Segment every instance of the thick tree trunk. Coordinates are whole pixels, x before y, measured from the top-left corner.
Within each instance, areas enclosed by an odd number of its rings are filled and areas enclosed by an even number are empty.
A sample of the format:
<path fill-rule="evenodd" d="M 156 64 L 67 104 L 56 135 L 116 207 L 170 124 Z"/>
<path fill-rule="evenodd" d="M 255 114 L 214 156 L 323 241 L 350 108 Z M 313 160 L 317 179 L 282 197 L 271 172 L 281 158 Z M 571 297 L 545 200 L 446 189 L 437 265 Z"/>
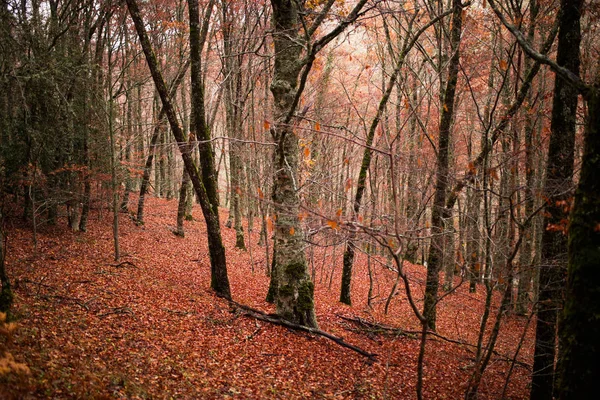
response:
<path fill-rule="evenodd" d="M 558 397 L 562 400 L 574 400 L 592 398 L 597 391 L 597 379 L 600 375 L 600 364 L 598 360 L 600 356 L 600 253 L 600 156 L 600 80 L 600 73 L 588 99 L 588 119 L 585 132 L 584 147 L 580 177 L 570 218 L 568 252 L 568 274 L 565 301 L 560 327 L 560 339 L 561 349 L 557 372 Z M 575 1 L 576 7 L 581 6 L 582 1 Z"/>
<path fill-rule="evenodd" d="M 274 102 L 275 123 L 270 132 L 277 144 L 274 157 L 275 161 L 275 171 L 272 197 L 274 204 L 276 216 L 274 238 L 274 270 L 272 274 L 276 289 L 275 298 L 278 314 L 285 319 L 297 324 L 312 327 L 317 327 L 313 296 L 314 286 L 310 278 L 304 250 L 303 236 L 299 220 L 298 172 L 299 155 L 298 138 L 286 118 L 294 105 L 301 65 L 298 61 L 301 57 L 302 48 L 298 35 L 299 25 L 298 4 L 292 0 L 272 0 L 273 14 L 273 38 L 275 45 L 275 62 L 274 75 L 271 86 Z"/>
<path fill-rule="evenodd" d="M 556 353 L 556 341 L 557 319 L 561 304 L 562 290 L 565 280 L 565 267 L 567 263 L 567 250 L 566 221 L 568 217 L 568 203 L 572 193 L 571 189 L 573 176 L 576 115 L 578 91 L 557 75 L 555 81 L 551 122 L 551 131 L 544 189 L 544 197 L 547 201 L 544 212 L 538 299 L 536 335 L 531 396 L 531 400 L 549 400 L 553 399 L 554 375 L 554 364 Z M 559 30 L 557 54 L 557 63 L 577 75 L 579 74 L 580 56 L 579 46 L 581 41 L 580 20 L 582 0 L 561 0 L 561 12 L 559 18 Z"/>

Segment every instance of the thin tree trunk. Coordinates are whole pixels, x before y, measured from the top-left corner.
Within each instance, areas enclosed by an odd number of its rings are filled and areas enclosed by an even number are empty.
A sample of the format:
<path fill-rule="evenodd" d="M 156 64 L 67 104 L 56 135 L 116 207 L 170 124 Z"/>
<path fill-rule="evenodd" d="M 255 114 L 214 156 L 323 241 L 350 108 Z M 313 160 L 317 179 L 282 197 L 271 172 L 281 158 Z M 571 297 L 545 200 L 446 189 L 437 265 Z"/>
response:
<path fill-rule="evenodd" d="M 136 223 L 139 225 L 144 225 L 144 215 L 145 197 L 147 193 L 155 154 L 155 148 L 161 132 L 161 129 L 164 125 L 167 118 L 164 106 L 162 106 L 158 115 L 157 120 L 149 146 L 149 153 L 144 168 L 140 189 L 138 203 Z M 173 98 L 176 94 L 177 90 L 184 78 L 191 62 L 187 61 L 181 69 L 171 84 L 168 92 L 169 98 Z"/>
<path fill-rule="evenodd" d="M 209 196 L 203 180 L 193 158 L 189 147 L 185 141 L 184 135 L 168 93 L 164 80 L 160 71 L 143 22 L 140 15 L 140 11 L 135 0 L 127 0 L 129 11 L 136 28 L 146 59 L 168 120 L 176 140 L 185 165 L 197 195 L 200 201 L 206 224 L 211 264 L 211 286 L 217 295 L 230 299 L 231 295 L 227 273 L 225 251 L 221 238 L 218 205 L 210 200 L 216 195 L 216 191 Z M 199 59 L 200 52 L 198 3 L 193 0 L 188 3 L 190 11 L 190 37 L 193 81 L 192 86 L 192 93 L 195 98 L 194 105 L 197 132 L 206 127 L 201 124 L 203 113 L 198 112 L 203 108 L 202 99 L 202 92 L 198 80 L 200 70 Z M 211 8 L 210 6 L 204 21 L 208 22 Z M 206 162 L 212 162 L 212 159 L 202 158 L 204 168 Z M 208 133 L 205 129 L 203 133 L 204 139 Z M 206 165 L 206 169 L 210 169 L 210 165 Z M 213 182 L 213 189 L 217 184 Z"/>
<path fill-rule="evenodd" d="M 448 77 L 445 89 L 440 122 L 437 161 L 436 183 L 433 203 L 432 207 L 431 226 L 432 237 L 428 255 L 426 287 L 424 301 L 424 315 L 427 320 L 430 329 L 436 330 L 436 313 L 437 295 L 439 283 L 439 273 L 443 257 L 443 248 L 444 220 L 451 217 L 450 209 L 445 208 L 446 191 L 448 184 L 449 162 L 449 149 L 452 121 L 454 117 L 455 96 L 460 56 L 459 50 L 462 26 L 462 3 L 458 0 L 452 0 L 453 12 L 452 16 L 451 45 L 452 56 L 448 65 Z"/>

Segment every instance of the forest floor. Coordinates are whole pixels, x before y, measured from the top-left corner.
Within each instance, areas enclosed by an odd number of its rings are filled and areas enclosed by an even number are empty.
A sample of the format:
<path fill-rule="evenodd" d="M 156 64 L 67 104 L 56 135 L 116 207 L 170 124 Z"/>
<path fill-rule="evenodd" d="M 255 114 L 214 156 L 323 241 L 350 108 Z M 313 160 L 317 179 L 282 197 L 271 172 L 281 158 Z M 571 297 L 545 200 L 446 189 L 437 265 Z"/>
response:
<path fill-rule="evenodd" d="M 379 356 L 374 362 L 327 339 L 269 324 L 235 312 L 225 300 L 217 298 L 210 290 L 210 270 L 204 223 L 198 206 L 194 208 L 195 221 L 187 222 L 185 239 L 173 235 L 178 201 L 148 198 L 145 226 L 139 227 L 122 213 L 120 239 L 123 265 L 113 261 L 112 214 L 92 215 L 87 233 L 71 232 L 61 219 L 59 226 L 39 228 L 37 250 L 34 254 L 31 227 L 20 227 L 18 220 L 9 220 L 7 268 L 16 292 L 14 312 L 20 324 L 10 348 L 16 359 L 29 365 L 30 376 L 0 376 L 0 398 L 158 398 L 218 398 L 415 399 L 419 335 L 387 335 L 357 330 L 359 326 L 339 317 L 354 317 L 407 330 L 419 330 L 419 323 L 410 309 L 402 286 L 392 301 L 387 316 L 383 311 L 396 274 L 373 262 L 375 296 L 372 309 L 367 308 L 368 278 L 366 256 L 359 255 L 354 272 L 352 308 L 338 302 L 343 247 L 316 249 L 310 268 L 314 268 L 316 310 L 320 328 Z M 426 345 L 423 394 L 425 399 L 457 399 L 462 397 L 473 370 L 474 348 L 433 338 Z M 223 227 L 232 295 L 237 302 L 272 313 L 275 308 L 264 301 L 270 279 L 265 274 L 265 248 L 258 246 L 258 230 L 245 238 L 250 251 L 235 250 L 235 231 Z M 486 297 L 483 286 L 471 295 L 465 283 L 439 304 L 438 333 L 457 341 L 475 344 Z M 510 314 L 503 319 L 497 350 L 501 356 L 493 356 L 480 386 L 480 399 L 500 399 L 514 353 L 529 320 Z M 507 388 L 505 399 L 528 399 L 533 347 L 533 323 L 529 325 Z M 407 268 L 415 297 L 421 299 L 425 268 L 411 264 Z M 496 295 L 490 318 L 495 318 L 498 300 Z"/>

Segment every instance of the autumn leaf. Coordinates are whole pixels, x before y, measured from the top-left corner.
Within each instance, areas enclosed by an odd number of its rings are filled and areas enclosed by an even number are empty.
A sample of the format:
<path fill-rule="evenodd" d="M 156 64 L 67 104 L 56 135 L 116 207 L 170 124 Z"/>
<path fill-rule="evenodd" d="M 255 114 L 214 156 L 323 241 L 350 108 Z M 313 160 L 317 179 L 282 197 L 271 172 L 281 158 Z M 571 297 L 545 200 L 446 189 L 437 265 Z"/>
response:
<path fill-rule="evenodd" d="M 295 230 L 294 227 L 290 227 L 289 232 L 290 235 L 294 235 L 295 234 Z"/>
<path fill-rule="evenodd" d="M 262 188 L 257 188 L 258 195 L 260 199 L 264 199 L 264 194 L 262 190 L 260 189 Z"/>
<path fill-rule="evenodd" d="M 315 129 L 316 131 L 320 131 L 321 130 L 321 126 L 319 122 L 317 122 L 319 121 L 315 122 Z"/>
<path fill-rule="evenodd" d="M 271 125 L 269 121 L 268 120 L 264 120 L 263 126 L 265 130 L 269 130 L 270 129 L 270 125 Z"/>
<path fill-rule="evenodd" d="M 337 218 L 341 217 L 343 210 L 342 212 L 342 208 L 338 208 L 336 211 L 336 217 L 339 217 Z"/>
<path fill-rule="evenodd" d="M 310 156 L 310 149 L 308 147 L 304 147 L 303 153 L 305 158 L 309 158 Z"/>
<path fill-rule="evenodd" d="M 338 222 L 337 222 L 334 220 L 329 220 L 328 219 L 327 224 L 330 228 L 334 230 L 338 230 L 339 227 Z"/>
<path fill-rule="evenodd" d="M 504 60 L 500 60 L 499 66 L 500 64 L 500 68 L 502 71 L 506 71 L 508 68 L 508 63 Z"/>
<path fill-rule="evenodd" d="M 477 173 L 477 170 L 475 166 L 474 162 L 469 162 L 467 167 L 469 172 L 474 175 L 475 174 Z"/>

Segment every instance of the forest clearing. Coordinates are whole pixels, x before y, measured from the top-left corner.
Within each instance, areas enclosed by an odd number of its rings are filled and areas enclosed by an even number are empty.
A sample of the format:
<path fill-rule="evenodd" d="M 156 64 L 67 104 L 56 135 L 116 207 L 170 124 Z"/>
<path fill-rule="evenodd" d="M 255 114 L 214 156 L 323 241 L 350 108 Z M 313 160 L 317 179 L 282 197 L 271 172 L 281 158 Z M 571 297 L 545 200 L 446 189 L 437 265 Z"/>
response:
<path fill-rule="evenodd" d="M 299 398 L 595 400 L 600 362 L 600 2 L 593 0 L 1 0 L 0 5 L 0 398 Z"/>
<path fill-rule="evenodd" d="M 16 297 L 14 312 L 20 323 L 10 350 L 31 369 L 31 377 L 2 378 L 1 398 L 317 398 L 328 399 L 415 398 L 415 377 L 419 343 L 419 324 L 400 289 L 385 316 L 383 309 L 396 275 L 381 265 L 374 266 L 376 288 L 372 311 L 367 307 L 368 279 L 365 256 L 358 257 L 353 291 L 357 299 L 351 308 L 336 301 L 340 283 L 342 246 L 315 254 L 315 302 L 320 328 L 377 355 L 374 362 L 323 337 L 293 331 L 245 316 L 211 293 L 208 252 L 200 209 L 194 209 L 194 221 L 187 223 L 185 239 L 172 234 L 177 202 L 150 198 L 144 228 L 124 218 L 122 227 L 122 265 L 113 260 L 110 218 L 92 215 L 88 233 L 72 232 L 62 225 L 40 230 L 37 256 L 33 250 L 30 228 L 9 224 L 7 268 L 11 271 Z M 455 344 L 433 337 L 427 343 L 424 396 L 430 399 L 452 399 L 461 397 L 472 369 L 479 319 L 485 302 L 484 290 L 472 294 L 464 284 L 441 302 L 438 334 L 467 344 Z M 265 248 L 257 245 L 257 232 L 247 238 L 253 254 L 235 248 L 235 230 L 225 228 L 222 235 L 227 249 L 233 300 L 270 313 L 275 310 L 264 299 L 270 282 L 265 273 Z M 507 374 L 528 318 L 511 315 L 503 322 L 498 351 L 484 377 L 480 394 L 482 399 L 500 399 Z M 530 324 L 506 392 L 506 399 L 528 398 L 533 346 L 532 328 Z M 413 332 L 409 334 L 386 333 L 344 320 L 340 316 L 358 318 Z M 424 267 L 409 266 L 408 273 L 419 298 L 424 284 Z"/>

